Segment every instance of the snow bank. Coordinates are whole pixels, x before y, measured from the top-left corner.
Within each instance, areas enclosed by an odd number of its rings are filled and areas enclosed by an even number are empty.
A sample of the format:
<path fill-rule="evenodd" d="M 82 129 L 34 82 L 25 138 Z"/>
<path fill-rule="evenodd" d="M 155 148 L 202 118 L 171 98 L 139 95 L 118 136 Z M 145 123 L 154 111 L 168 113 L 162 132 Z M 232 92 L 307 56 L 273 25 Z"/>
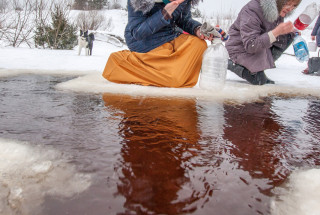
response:
<path fill-rule="evenodd" d="M 206 100 L 223 101 L 227 100 L 228 101 L 241 102 L 239 103 L 254 101 L 266 96 L 275 95 L 283 95 L 291 97 L 300 96 L 310 96 L 320 97 L 320 89 L 311 88 L 295 87 L 291 85 L 274 85 L 254 86 L 242 81 L 238 81 L 233 76 L 234 80 L 228 80 L 224 88 L 219 91 L 213 91 L 203 90 L 197 86 L 193 88 L 162 88 L 156 87 L 125 84 L 116 84 L 106 80 L 99 74 L 91 74 L 74 79 L 57 85 L 56 88 L 60 90 L 67 90 L 86 93 L 104 93 L 104 92 L 120 94 L 126 94 L 134 96 L 144 96 L 167 97 L 176 97 L 193 98 Z"/>
<path fill-rule="evenodd" d="M 320 213 L 320 169 L 311 169 L 309 170 L 300 170 L 292 173 L 287 184 L 282 188 L 278 188 L 274 191 L 277 195 L 277 198 L 273 200 L 271 207 L 272 211 L 272 214 L 277 215 L 319 215 Z"/>
<path fill-rule="evenodd" d="M 63 197 L 70 197 L 78 193 L 85 191 L 91 184 L 91 179 L 89 175 L 77 173 L 74 166 L 70 165 L 63 157 L 61 153 L 43 147 L 31 145 L 27 143 L 4 139 L 0 139 L 0 214 L 38 214 L 45 197 L 48 195 Z"/>

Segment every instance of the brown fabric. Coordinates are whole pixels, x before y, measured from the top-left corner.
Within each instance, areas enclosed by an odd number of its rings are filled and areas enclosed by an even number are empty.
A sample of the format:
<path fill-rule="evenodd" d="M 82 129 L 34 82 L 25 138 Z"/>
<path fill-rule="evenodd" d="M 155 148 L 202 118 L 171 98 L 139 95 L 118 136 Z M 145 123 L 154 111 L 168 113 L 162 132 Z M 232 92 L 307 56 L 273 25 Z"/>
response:
<path fill-rule="evenodd" d="M 164 87 L 192 87 L 197 84 L 202 62 L 202 56 L 207 47 L 207 45 L 205 41 L 191 35 L 182 34 L 178 38 L 159 47 L 147 53 L 143 53 L 131 52 L 127 50 L 116 52 L 111 54 L 106 65 L 103 73 L 103 77 L 112 82 L 127 84 L 137 84 Z"/>

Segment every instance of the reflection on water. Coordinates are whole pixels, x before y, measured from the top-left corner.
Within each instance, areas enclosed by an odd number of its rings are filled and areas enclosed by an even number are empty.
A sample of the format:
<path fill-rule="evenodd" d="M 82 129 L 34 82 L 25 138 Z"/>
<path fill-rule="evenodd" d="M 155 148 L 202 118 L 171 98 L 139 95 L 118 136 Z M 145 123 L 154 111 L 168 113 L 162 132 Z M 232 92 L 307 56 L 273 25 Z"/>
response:
<path fill-rule="evenodd" d="M 230 214 L 270 214 L 270 201 L 275 196 L 274 188 L 281 187 L 294 169 L 319 167 L 320 101 L 312 98 L 270 98 L 255 103 L 236 105 L 190 99 L 137 97 L 110 94 L 98 95 L 77 94 L 61 92 L 54 89 L 56 83 L 67 80 L 61 77 L 27 75 L 1 79 L 0 108 L 1 123 L 0 128 L 0 138 L 26 141 L 51 147 L 68 155 L 79 172 L 91 174 L 92 184 L 87 190 L 76 196 L 62 200 L 57 196 L 47 196 L 44 202 L 42 214 L 210 214 L 214 213 L 219 215 Z"/>

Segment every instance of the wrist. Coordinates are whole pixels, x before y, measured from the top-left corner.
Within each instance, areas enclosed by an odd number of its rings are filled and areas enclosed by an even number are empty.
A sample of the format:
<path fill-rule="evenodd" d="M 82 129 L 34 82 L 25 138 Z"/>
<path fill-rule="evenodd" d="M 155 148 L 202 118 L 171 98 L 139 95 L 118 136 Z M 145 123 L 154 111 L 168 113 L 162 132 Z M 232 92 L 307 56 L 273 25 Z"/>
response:
<path fill-rule="evenodd" d="M 172 16 L 168 13 L 166 9 L 165 8 L 162 10 L 162 14 L 165 20 L 168 20 L 172 18 Z"/>
<path fill-rule="evenodd" d="M 194 31 L 194 35 L 198 36 L 199 38 L 200 34 L 200 30 L 201 26 L 202 25 L 195 27 Z"/>
<path fill-rule="evenodd" d="M 275 29 L 270 32 L 274 35 L 275 38 L 281 35 L 280 34 L 280 33 L 276 27 Z"/>
<path fill-rule="evenodd" d="M 274 35 L 272 31 L 271 31 L 267 33 L 269 34 L 268 35 L 270 40 L 270 44 L 274 43 L 276 41 L 276 37 Z"/>

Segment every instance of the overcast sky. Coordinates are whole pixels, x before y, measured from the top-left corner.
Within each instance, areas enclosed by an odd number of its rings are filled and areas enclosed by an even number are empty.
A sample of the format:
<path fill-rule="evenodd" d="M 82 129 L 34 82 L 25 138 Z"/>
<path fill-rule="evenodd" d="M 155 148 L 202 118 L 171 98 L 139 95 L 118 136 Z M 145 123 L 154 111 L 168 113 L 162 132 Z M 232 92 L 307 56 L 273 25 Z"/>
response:
<path fill-rule="evenodd" d="M 239 12 L 244 5 L 250 1 L 248 0 L 204 0 L 202 1 L 204 2 L 200 3 L 199 8 L 200 10 L 205 12 L 209 17 L 212 13 L 216 14 L 217 13 L 228 13 L 230 10 L 235 12 Z M 296 14 L 296 16 L 302 12 L 308 4 L 312 3 L 313 2 L 318 2 L 318 0 L 317 1 L 313 0 L 302 0 L 301 4 L 299 6 L 296 10 L 296 12 L 293 16 Z"/>

